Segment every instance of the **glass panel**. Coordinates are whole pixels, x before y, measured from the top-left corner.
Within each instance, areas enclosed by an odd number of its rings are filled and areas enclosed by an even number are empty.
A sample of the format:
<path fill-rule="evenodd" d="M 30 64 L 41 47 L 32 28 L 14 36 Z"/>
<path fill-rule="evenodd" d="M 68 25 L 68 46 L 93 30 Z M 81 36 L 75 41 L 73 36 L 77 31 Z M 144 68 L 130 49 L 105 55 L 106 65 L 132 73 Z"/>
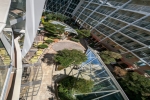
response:
<path fill-rule="evenodd" d="M 0 95 L 5 81 L 5 79 L 7 74 L 8 66 L 10 63 L 10 58 L 1 40 L 0 41 Z"/>
<path fill-rule="evenodd" d="M 150 57 L 147 57 L 142 60 L 146 61 L 149 65 L 150 63 Z"/>
<path fill-rule="evenodd" d="M 83 93 L 75 95 L 78 100 L 90 100 L 98 98 L 96 99 L 98 100 L 110 100 L 111 97 L 113 98 L 111 100 L 123 100 L 122 96 L 116 93 L 113 95 L 114 91 L 115 93 L 117 89 L 118 90 L 117 86 L 116 86 L 107 72 L 104 67 L 101 63 L 100 61 L 94 53 L 89 49 L 88 49 L 86 53 L 88 60 L 84 62 L 80 68 L 80 74 L 82 74 L 78 77 L 82 76 L 82 78 L 89 79 L 93 80 L 94 81 L 94 85 L 92 89 L 92 92 L 91 92 L 87 94 L 81 94 Z M 110 96 L 105 96 L 107 97 L 103 99 L 102 95 L 103 96 L 107 95 L 107 94 L 109 95 L 110 93 Z"/>
<path fill-rule="evenodd" d="M 77 100 L 91 100 L 97 97 L 95 94 L 86 94 L 88 95 L 84 94 L 86 95 L 76 95 Z"/>
<path fill-rule="evenodd" d="M 93 92 L 103 91 L 110 90 L 115 90 L 117 88 L 111 83 L 113 82 L 109 80 L 111 79 L 106 79 L 104 78 L 99 81 L 103 81 L 97 84 L 93 87 Z"/>
<path fill-rule="evenodd" d="M 25 14 L 26 10 L 26 0 L 12 0 L 11 3 L 11 5 L 9 15 L 10 20 L 11 19 L 15 19 L 21 17 Z"/>
<path fill-rule="evenodd" d="M 103 98 L 99 99 L 100 100 L 124 100 L 121 94 L 118 92 L 119 93 L 112 94 Z"/>
<path fill-rule="evenodd" d="M 67 16 L 71 16 L 69 15 L 73 12 L 73 8 L 74 10 L 78 4 L 80 1 L 81 0 L 47 0 L 48 3 L 46 5 L 46 11 L 51 12 L 56 12 L 64 14 Z M 86 4 L 85 2 L 84 4 L 82 4 L 83 7 L 87 5 Z"/>
<path fill-rule="evenodd" d="M 6 38 L 10 44 L 11 46 L 12 42 L 12 35 L 11 37 L 12 31 L 11 32 L 12 28 L 11 29 L 9 18 L 7 18 L 7 20 L 5 28 L 3 29 L 3 33 Z"/>
<path fill-rule="evenodd" d="M 92 99 L 96 99 L 96 100 L 124 100 L 120 93 L 115 93 L 110 95 L 109 94 L 112 92 L 94 93 L 93 94 L 75 95 L 78 100 L 92 100 Z M 108 95 L 109 96 L 103 97 L 103 98 L 100 98 L 101 96 Z M 96 98 L 97 98 L 97 99 Z M 99 99 L 98 99 L 99 98 Z"/>
<path fill-rule="evenodd" d="M 0 41 L 0 64 L 1 66 L 5 66 L 10 64 L 10 57 L 7 52 L 1 40 Z"/>
<path fill-rule="evenodd" d="M 149 48 L 145 48 L 143 49 L 142 49 L 134 51 L 134 53 L 138 56 L 142 58 L 147 57 L 149 57 L 150 55 L 150 49 Z"/>

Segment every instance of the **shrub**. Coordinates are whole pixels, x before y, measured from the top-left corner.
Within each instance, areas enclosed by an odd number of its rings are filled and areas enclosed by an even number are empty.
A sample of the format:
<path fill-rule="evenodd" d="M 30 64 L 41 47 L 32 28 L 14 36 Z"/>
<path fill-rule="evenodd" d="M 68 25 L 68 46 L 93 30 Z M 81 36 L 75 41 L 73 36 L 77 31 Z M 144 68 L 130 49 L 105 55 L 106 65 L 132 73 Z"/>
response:
<path fill-rule="evenodd" d="M 44 12 L 43 11 L 42 16 L 46 16 L 48 13 L 49 12 Z"/>
<path fill-rule="evenodd" d="M 57 70 L 60 71 L 60 70 L 64 69 L 64 67 L 60 65 L 59 64 Z"/>
<path fill-rule="evenodd" d="M 59 85 L 58 90 L 58 95 L 61 100 L 75 100 L 72 96 L 72 91 L 67 89 L 61 85 Z"/>
<path fill-rule="evenodd" d="M 57 36 L 58 39 L 61 39 L 61 36 Z"/>
<path fill-rule="evenodd" d="M 45 42 L 49 44 L 53 42 L 53 40 L 45 40 Z"/>
<path fill-rule="evenodd" d="M 90 30 L 81 29 L 83 30 L 76 29 L 77 32 L 80 38 L 83 38 L 88 37 L 92 34 L 90 34 Z"/>
<path fill-rule="evenodd" d="M 42 44 L 37 46 L 39 47 L 37 48 L 44 49 L 48 47 L 46 44 Z"/>
<path fill-rule="evenodd" d="M 45 22 L 44 18 L 41 18 L 41 19 L 42 24 L 46 23 Z"/>
<path fill-rule="evenodd" d="M 70 40 L 77 42 L 79 42 L 79 39 L 71 38 Z"/>

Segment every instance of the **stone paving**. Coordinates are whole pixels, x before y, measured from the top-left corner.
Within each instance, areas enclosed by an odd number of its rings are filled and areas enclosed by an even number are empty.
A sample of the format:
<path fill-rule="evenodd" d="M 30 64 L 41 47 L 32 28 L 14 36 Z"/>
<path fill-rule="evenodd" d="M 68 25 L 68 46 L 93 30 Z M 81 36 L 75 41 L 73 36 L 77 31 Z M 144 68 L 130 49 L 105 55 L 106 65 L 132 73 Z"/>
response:
<path fill-rule="evenodd" d="M 52 65 L 47 65 L 47 63 L 42 63 L 43 76 L 42 81 L 39 92 L 38 93 L 36 96 L 33 96 L 33 100 L 51 100 L 49 99 L 53 97 L 53 96 L 52 92 L 51 94 L 48 88 L 50 85 L 51 87 L 52 79 L 52 73 L 54 66 Z M 45 53 L 48 53 L 53 52 L 51 50 L 47 50 L 49 51 Z"/>
<path fill-rule="evenodd" d="M 64 40 L 60 41 L 58 43 L 54 43 L 53 47 L 52 45 L 53 50 L 57 51 L 65 49 L 69 49 L 70 50 L 75 49 L 80 50 L 84 52 L 85 48 L 81 45 L 78 43 L 67 40 Z"/>
<path fill-rule="evenodd" d="M 61 50 L 65 48 L 67 49 L 71 48 L 72 49 L 76 49 L 84 51 L 85 50 L 83 46 L 78 43 L 73 42 L 71 41 L 66 40 L 62 41 L 57 42 L 59 43 L 54 43 L 48 47 L 50 48 L 44 53 L 46 54 L 42 56 L 47 58 L 43 60 L 45 61 L 42 64 L 43 75 L 42 82 L 38 93 L 35 97 L 34 95 L 32 100 L 57 100 L 53 98 L 55 97 L 55 96 L 53 92 L 54 92 L 54 87 L 52 86 L 54 86 L 52 78 L 53 78 L 53 75 L 61 74 L 60 73 L 59 71 L 55 71 L 55 67 L 52 62 L 52 55 L 58 53 L 55 51 Z"/>

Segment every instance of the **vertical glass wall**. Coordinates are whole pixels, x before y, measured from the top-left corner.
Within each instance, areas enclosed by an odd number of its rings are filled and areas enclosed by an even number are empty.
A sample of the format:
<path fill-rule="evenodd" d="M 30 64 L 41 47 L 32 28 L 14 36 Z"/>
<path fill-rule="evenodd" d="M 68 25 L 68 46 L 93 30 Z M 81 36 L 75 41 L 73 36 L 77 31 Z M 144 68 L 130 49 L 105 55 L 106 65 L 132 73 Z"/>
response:
<path fill-rule="evenodd" d="M 10 57 L 7 52 L 1 40 L 0 41 L 0 94 L 1 94 L 5 80 L 7 73 L 8 67 L 10 64 Z"/>
<path fill-rule="evenodd" d="M 5 28 L 3 29 L 3 33 L 5 37 L 10 44 L 11 46 L 12 42 L 12 38 L 11 33 L 12 35 L 12 29 L 10 25 L 10 21 L 8 17 L 7 20 Z"/>
<path fill-rule="evenodd" d="M 11 4 L 9 14 L 10 21 L 12 19 L 16 19 L 23 16 L 25 14 L 26 10 L 26 0 L 11 0 Z"/>
<path fill-rule="evenodd" d="M 80 0 L 48 0 L 46 6 L 46 10 L 49 12 L 55 12 L 64 14 L 68 16 L 71 16 L 71 14 L 74 10 L 78 4 Z"/>
<path fill-rule="evenodd" d="M 71 16 L 71 14 L 74 10 L 80 1 L 81 0 L 72 0 L 66 12 L 65 11 L 65 15 L 70 16 Z"/>

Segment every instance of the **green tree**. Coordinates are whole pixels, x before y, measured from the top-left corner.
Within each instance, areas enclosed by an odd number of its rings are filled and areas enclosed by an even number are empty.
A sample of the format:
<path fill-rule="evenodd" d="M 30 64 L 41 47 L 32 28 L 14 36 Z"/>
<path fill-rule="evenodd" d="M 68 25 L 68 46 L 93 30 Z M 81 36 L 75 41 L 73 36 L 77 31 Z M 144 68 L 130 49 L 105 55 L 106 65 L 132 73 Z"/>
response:
<path fill-rule="evenodd" d="M 54 14 L 56 15 L 56 19 L 60 21 L 63 21 L 67 19 L 68 18 L 64 15 L 59 13 Z"/>
<path fill-rule="evenodd" d="M 116 61 L 115 59 L 119 59 L 123 57 L 118 53 L 110 51 L 101 51 L 103 52 L 99 52 L 101 53 L 99 54 L 102 59 L 103 60 L 105 64 L 109 64 L 113 62 L 117 62 Z"/>
<path fill-rule="evenodd" d="M 53 20 L 53 15 L 51 14 L 47 14 L 46 16 L 46 20 L 49 21 L 49 20 Z"/>
<path fill-rule="evenodd" d="M 63 22 L 63 21 L 67 19 L 68 18 L 64 15 L 59 13 L 50 13 L 46 15 L 46 19 L 47 21 L 52 20 L 58 20 Z"/>
<path fill-rule="evenodd" d="M 56 25 L 48 22 L 46 22 L 42 25 L 44 25 L 44 29 L 48 32 L 50 33 L 48 34 L 57 35 L 61 34 L 65 32 L 65 28 L 64 30 L 65 27 L 61 25 L 56 24 L 58 25 Z"/>
<path fill-rule="evenodd" d="M 57 34 L 57 31 L 55 25 L 51 23 L 47 22 L 46 22 L 42 25 L 44 25 L 44 29 L 48 32 L 52 34 Z"/>
<path fill-rule="evenodd" d="M 54 58 L 55 62 L 56 62 L 63 66 L 64 67 L 68 67 L 72 64 L 76 64 L 76 65 L 80 64 L 85 61 L 86 61 L 87 58 L 85 54 L 83 53 L 81 52 L 83 51 L 74 50 L 76 49 L 70 50 L 65 49 L 61 51 L 58 51 L 58 54 L 54 56 Z"/>
<path fill-rule="evenodd" d="M 130 100 L 150 100 L 150 80 L 144 76 L 141 75 L 135 72 L 130 73 L 132 72 L 129 73 L 123 78 L 122 79 L 120 82 L 121 85 L 128 96 Z"/>
<path fill-rule="evenodd" d="M 76 29 L 77 32 L 80 38 L 83 38 L 88 37 L 92 34 L 90 34 L 90 30 L 83 29 L 81 30 Z"/>
<path fill-rule="evenodd" d="M 64 33 L 65 31 L 65 26 L 64 26 L 57 24 L 54 26 L 57 28 L 57 32 L 60 34 Z"/>
<path fill-rule="evenodd" d="M 74 100 L 73 95 L 74 92 L 79 93 L 87 93 L 91 92 L 94 84 L 94 82 L 90 80 L 86 80 L 81 78 L 78 78 L 78 79 L 72 76 L 67 76 L 69 77 L 65 78 L 59 82 L 58 93 L 61 100 Z"/>

